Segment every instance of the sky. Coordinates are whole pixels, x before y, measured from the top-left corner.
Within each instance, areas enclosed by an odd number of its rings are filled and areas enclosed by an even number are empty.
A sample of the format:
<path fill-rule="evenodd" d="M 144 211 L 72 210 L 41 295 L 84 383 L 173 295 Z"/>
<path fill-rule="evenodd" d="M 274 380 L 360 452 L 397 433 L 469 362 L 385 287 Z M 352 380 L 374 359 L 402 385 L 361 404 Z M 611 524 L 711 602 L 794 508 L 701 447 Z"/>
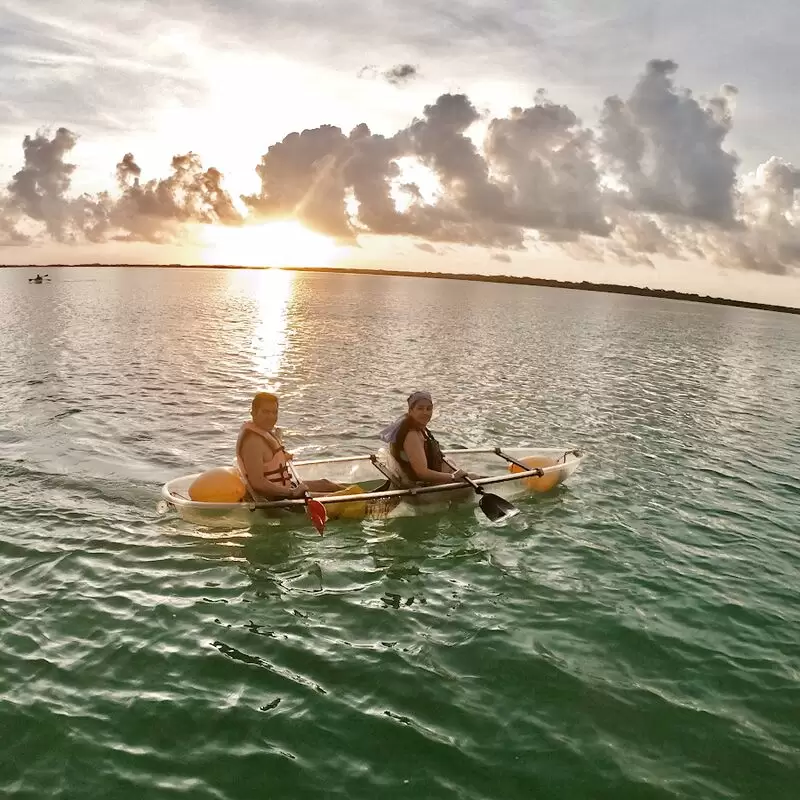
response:
<path fill-rule="evenodd" d="M 110 4 L 96 0 L 0 0 L 0 264 L 157 263 L 330 266 L 514 275 L 628 284 L 800 306 L 800 123 L 800 49 L 796 45 L 800 6 L 793 0 L 660 0 L 567 0 L 354 2 L 350 0 L 176 0 Z"/>

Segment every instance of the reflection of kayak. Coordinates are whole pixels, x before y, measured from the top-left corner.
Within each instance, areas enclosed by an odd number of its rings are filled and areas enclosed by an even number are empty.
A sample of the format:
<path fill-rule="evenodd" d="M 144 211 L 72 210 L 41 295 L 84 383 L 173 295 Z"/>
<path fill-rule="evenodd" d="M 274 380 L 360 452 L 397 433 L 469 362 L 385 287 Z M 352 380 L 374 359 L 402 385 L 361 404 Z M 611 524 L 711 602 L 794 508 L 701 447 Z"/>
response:
<path fill-rule="evenodd" d="M 385 489 L 385 476 L 375 455 L 293 461 L 293 465 L 301 480 L 329 479 L 339 483 L 360 487 L 364 493 L 319 497 L 331 517 L 381 519 L 418 513 L 427 509 L 442 510 L 454 504 L 475 501 L 476 493 L 462 482 L 402 489 Z M 577 469 L 584 457 L 580 451 L 562 448 L 481 448 L 443 451 L 462 468 L 480 476 L 474 483 L 506 498 L 549 490 L 563 481 Z M 202 472 L 172 479 L 162 487 L 162 500 L 184 519 L 203 525 L 250 525 L 255 515 L 286 521 L 303 519 L 304 503 L 302 499 L 255 502 L 201 502 L 190 499 L 189 488 Z M 534 467 L 523 470 L 511 461 L 533 463 Z"/>

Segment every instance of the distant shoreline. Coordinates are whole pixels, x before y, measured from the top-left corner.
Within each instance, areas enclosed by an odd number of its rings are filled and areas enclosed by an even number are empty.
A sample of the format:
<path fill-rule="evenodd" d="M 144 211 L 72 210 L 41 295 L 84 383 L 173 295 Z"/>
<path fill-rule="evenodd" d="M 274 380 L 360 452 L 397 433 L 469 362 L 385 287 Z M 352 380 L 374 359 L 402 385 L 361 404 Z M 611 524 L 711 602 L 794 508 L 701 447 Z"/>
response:
<path fill-rule="evenodd" d="M 427 278 L 511 284 L 650 297 L 737 307 L 800 315 L 800 307 L 784 306 L 681 292 L 674 290 L 654 289 L 627 285 L 569 281 L 551 279 L 502 275 L 495 276 L 478 274 L 421 272 L 417 271 L 367 268 L 313 267 L 279 267 L 286 271 Z M 236 265 L 172 264 L 110 264 L 88 263 L 84 264 L 15 265 L 0 265 L 0 268 L 30 269 L 39 272 L 52 268 L 163 268 L 186 269 L 266 269 L 270 267 L 252 267 Z"/>

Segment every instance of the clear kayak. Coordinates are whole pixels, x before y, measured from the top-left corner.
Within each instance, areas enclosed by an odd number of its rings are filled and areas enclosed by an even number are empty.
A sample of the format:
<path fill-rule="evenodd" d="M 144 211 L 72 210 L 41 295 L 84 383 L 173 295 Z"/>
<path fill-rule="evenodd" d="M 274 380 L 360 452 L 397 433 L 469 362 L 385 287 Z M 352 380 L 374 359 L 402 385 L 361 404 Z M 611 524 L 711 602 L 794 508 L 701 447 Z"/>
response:
<path fill-rule="evenodd" d="M 325 506 L 330 518 L 384 519 L 446 509 L 452 506 L 476 501 L 476 490 L 462 482 L 401 488 L 387 488 L 387 475 L 381 468 L 380 459 L 373 455 L 293 460 L 294 471 L 302 481 L 325 478 L 342 484 L 359 487 L 362 493 L 315 497 Z M 578 468 L 585 457 L 580 450 L 566 448 L 491 448 L 443 450 L 445 457 L 477 477 L 473 482 L 478 486 L 506 498 L 548 491 L 564 481 Z M 189 488 L 202 472 L 172 479 L 162 487 L 161 510 L 174 509 L 184 520 L 211 527 L 249 525 L 259 521 L 302 524 L 305 507 L 303 499 L 264 501 L 245 500 L 240 502 L 199 502 L 189 498 Z M 525 461 L 530 459 L 537 465 L 528 469 Z"/>

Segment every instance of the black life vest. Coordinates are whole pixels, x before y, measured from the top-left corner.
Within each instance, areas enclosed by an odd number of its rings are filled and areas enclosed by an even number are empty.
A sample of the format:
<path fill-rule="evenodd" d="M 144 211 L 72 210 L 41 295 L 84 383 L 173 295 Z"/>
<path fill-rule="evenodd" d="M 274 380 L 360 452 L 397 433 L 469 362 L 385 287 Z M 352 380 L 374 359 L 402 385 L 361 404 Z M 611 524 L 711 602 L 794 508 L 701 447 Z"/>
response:
<path fill-rule="evenodd" d="M 403 450 L 402 446 L 408 433 L 414 428 L 408 416 L 401 424 L 394 441 L 390 445 L 391 454 L 409 478 L 414 481 L 420 481 Z M 440 445 L 428 429 L 424 428 L 422 432 L 424 440 L 424 447 L 428 469 L 441 472 L 443 465 L 443 457 Z"/>

